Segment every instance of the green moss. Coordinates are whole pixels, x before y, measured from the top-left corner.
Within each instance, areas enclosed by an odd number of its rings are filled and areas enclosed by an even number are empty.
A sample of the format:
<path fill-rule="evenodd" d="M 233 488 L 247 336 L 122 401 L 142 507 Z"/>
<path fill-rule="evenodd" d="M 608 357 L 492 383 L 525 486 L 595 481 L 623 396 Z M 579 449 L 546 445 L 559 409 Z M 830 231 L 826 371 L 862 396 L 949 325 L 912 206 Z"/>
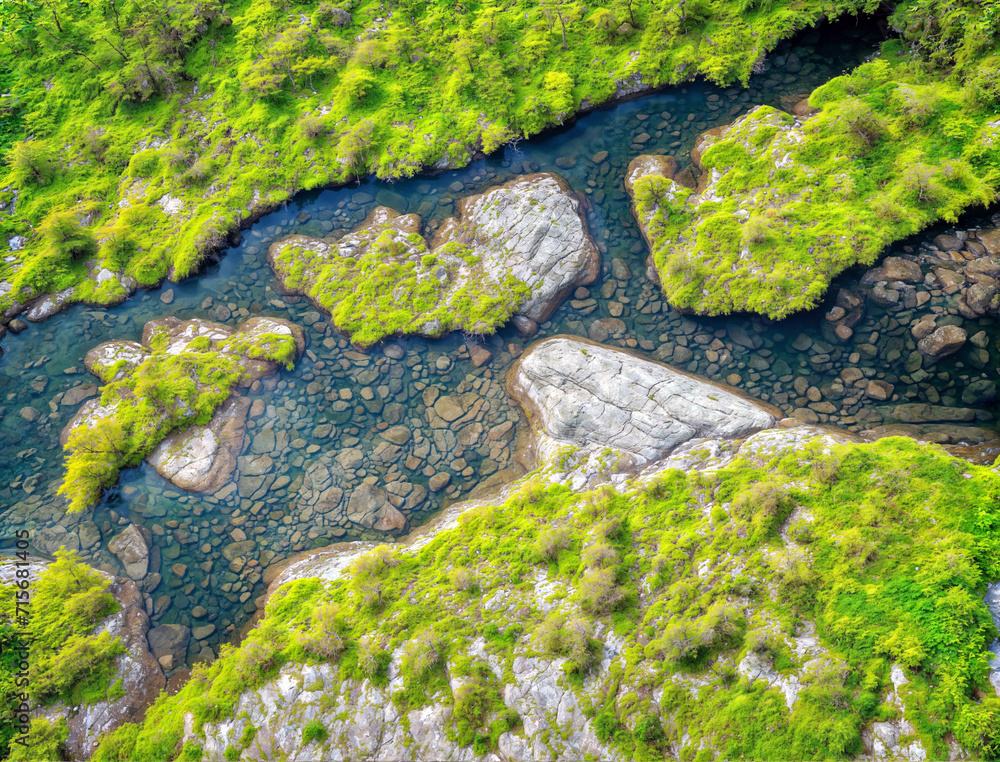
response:
<path fill-rule="evenodd" d="M 529 293 L 529 287 L 509 274 L 499 282 L 478 265 L 479 260 L 472 248 L 452 241 L 429 252 L 426 241 L 417 234 L 406 234 L 389 223 L 374 225 L 351 238 L 362 245 L 342 257 L 333 245 L 296 237 L 274 245 L 270 256 L 286 287 L 305 293 L 331 314 L 332 322 L 359 346 L 369 346 L 393 334 L 419 333 L 437 336 L 456 329 L 479 334 L 491 333 L 506 322 Z"/>
<path fill-rule="evenodd" d="M 9 757 L 10 761 L 35 762 L 42 760 L 57 762 L 70 759 L 65 747 L 69 732 L 66 717 L 61 717 L 54 723 L 43 717 L 32 719 L 26 745 L 14 744 Z"/>
<path fill-rule="evenodd" d="M 633 191 L 636 214 L 646 233 L 665 293 L 672 304 L 707 315 L 751 310 L 777 319 L 818 304 L 834 276 L 852 265 L 871 264 L 890 243 L 915 233 L 938 220 L 955 221 L 960 213 L 973 205 L 991 203 L 1000 187 L 1000 141 L 997 134 L 995 101 L 973 95 L 968 80 L 931 69 L 898 42 L 884 44 L 881 57 L 815 90 L 808 103 L 821 111 L 797 127 L 790 116 L 769 107 L 759 108 L 727 129 L 722 138 L 710 138 L 701 159 L 704 170 L 714 176 L 710 197 L 702 197 L 655 174 L 637 180 Z"/>
<path fill-rule="evenodd" d="M 230 337 L 214 341 L 205 336 L 195 337 L 179 353 L 168 352 L 169 329 L 160 327 L 151 334 L 148 354 L 136 365 L 121 360 L 95 370 L 106 383 L 101 390 L 100 409 L 69 432 L 66 443 L 66 476 L 58 492 L 68 498 L 70 511 L 82 510 L 96 502 L 104 490 L 115 484 L 121 469 L 136 466 L 171 432 L 190 426 L 207 424 L 215 411 L 248 376 L 245 358 L 277 362 L 290 369 L 298 352 L 293 334 L 267 332 L 254 334 L 238 331 Z"/>
<path fill-rule="evenodd" d="M 901 693 L 906 715 L 932 758 L 947 756 L 947 734 L 955 732 L 973 755 L 994 754 L 996 701 L 976 698 L 987 688 L 987 646 L 997 634 L 982 599 L 986 582 L 1000 576 L 1000 475 L 951 457 L 941 449 L 898 438 L 824 450 L 812 444 L 766 462 L 739 460 L 712 474 L 665 472 L 643 488 L 620 494 L 604 489 L 578 495 L 563 487 L 531 484 L 503 504 L 472 509 L 413 553 L 381 548 L 354 561 L 349 573 L 334 581 L 300 580 L 284 587 L 270 599 L 265 618 L 239 649 L 226 649 L 212 666 L 202 666 L 178 695 L 159 699 L 139 731 L 135 759 L 154 759 L 154 749 L 176 749 L 185 711 L 205 722 L 229 716 L 240 693 L 273 677 L 282 663 L 321 658 L 299 646 L 298 634 L 312 631 L 318 611 L 337 603 L 344 648 L 328 658 L 340 669 L 329 696 L 340 696 L 343 682 L 372 676 L 374 655 L 402 648 L 403 688 L 393 700 L 406 709 L 434 701 L 453 704 L 453 737 L 485 754 L 498 735 L 519 722 L 501 706 L 502 684 L 511 681 L 514 654 L 567 658 L 567 678 L 600 739 L 617 747 L 624 758 L 654 759 L 672 749 L 692 758 L 699 745 L 727 758 L 776 759 L 841 758 L 860 753 L 860 732 L 867 722 L 885 717 L 890 664 L 900 664 L 911 681 Z M 791 713 L 782 694 L 763 680 L 750 680 L 733 667 L 749 655 L 781 674 L 801 674 L 803 689 Z M 791 635 L 813 626 L 823 652 L 804 665 L 792 646 Z M 531 595 L 535 573 L 557 586 L 561 606 L 548 615 Z M 594 671 L 602 632 L 615 631 L 621 655 L 607 672 Z M 792 511 L 791 524 L 809 522 L 808 545 L 787 544 L 773 522 Z M 467 654 L 478 637 L 504 672 L 501 677 Z M 456 568 L 469 568 L 482 592 L 472 594 L 452 584 Z M 501 588 L 514 600 L 510 612 L 480 605 Z M 595 599 L 587 582 L 597 570 L 610 570 L 610 582 Z M 444 665 L 467 686 L 452 695 Z M 557 527 L 569 533 L 570 542 L 544 540 Z M 566 598 L 589 599 L 602 605 L 572 607 Z M 663 691 L 659 705 L 649 697 Z"/>

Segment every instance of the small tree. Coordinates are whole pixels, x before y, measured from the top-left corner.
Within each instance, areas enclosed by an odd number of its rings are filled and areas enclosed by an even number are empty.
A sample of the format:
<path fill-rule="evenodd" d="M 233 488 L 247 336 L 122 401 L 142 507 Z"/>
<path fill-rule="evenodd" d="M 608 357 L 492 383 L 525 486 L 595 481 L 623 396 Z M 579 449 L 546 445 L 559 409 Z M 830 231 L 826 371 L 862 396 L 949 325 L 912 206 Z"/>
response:
<path fill-rule="evenodd" d="M 380 67 L 385 63 L 387 56 L 383 45 L 377 39 L 367 39 L 362 42 L 356 47 L 352 56 L 352 63 L 373 70 Z"/>
<path fill-rule="evenodd" d="M 432 629 L 428 628 L 423 630 L 407 644 L 402 660 L 403 667 L 411 672 L 415 676 L 419 677 L 425 675 L 442 662 L 443 654 L 443 645 L 441 640 Z"/>
<path fill-rule="evenodd" d="M 57 168 L 57 163 L 47 144 L 41 141 L 33 140 L 15 142 L 8 153 L 7 161 L 15 182 L 19 187 L 42 186 L 47 185 L 55 176 Z"/>
<path fill-rule="evenodd" d="M 308 631 L 299 638 L 299 642 L 303 647 L 312 652 L 327 658 L 333 658 L 339 655 L 344 649 L 344 643 L 340 631 L 343 625 L 341 620 L 339 607 L 335 602 L 322 603 L 314 609 L 310 621 Z"/>
<path fill-rule="evenodd" d="M 579 584 L 579 596 L 582 608 L 587 611 L 595 613 L 606 613 L 617 607 L 625 598 L 624 592 L 616 585 L 616 572 L 612 569 L 605 568 L 603 569 L 591 569 L 584 574 Z"/>
<path fill-rule="evenodd" d="M 97 249 L 97 243 L 90 231 L 80 225 L 75 213 L 68 211 L 51 213 L 44 219 L 39 228 L 45 247 L 49 253 L 57 255 L 61 258 L 70 259 L 75 261 L 85 259 L 95 253 Z"/>
<path fill-rule="evenodd" d="M 342 76 L 337 89 L 337 101 L 345 108 L 355 101 L 359 105 L 363 105 L 365 97 L 376 83 L 376 79 L 373 73 L 363 68 L 349 68 Z"/>

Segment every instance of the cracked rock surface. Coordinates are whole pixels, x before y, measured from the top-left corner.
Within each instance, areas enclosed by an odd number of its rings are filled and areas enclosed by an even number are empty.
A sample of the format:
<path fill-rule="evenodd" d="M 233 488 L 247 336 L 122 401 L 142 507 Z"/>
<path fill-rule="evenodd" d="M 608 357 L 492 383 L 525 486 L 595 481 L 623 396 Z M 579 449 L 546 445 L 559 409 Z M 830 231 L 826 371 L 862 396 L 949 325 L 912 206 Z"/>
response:
<path fill-rule="evenodd" d="M 774 425 L 781 416 L 778 410 L 750 400 L 729 389 L 621 350 L 566 337 L 556 337 L 537 343 L 519 361 L 511 373 L 509 384 L 512 395 L 527 409 L 540 440 L 540 449 L 547 453 L 564 446 L 595 450 L 612 448 L 639 465 L 658 460 L 683 443 L 698 437 L 740 438 Z"/>

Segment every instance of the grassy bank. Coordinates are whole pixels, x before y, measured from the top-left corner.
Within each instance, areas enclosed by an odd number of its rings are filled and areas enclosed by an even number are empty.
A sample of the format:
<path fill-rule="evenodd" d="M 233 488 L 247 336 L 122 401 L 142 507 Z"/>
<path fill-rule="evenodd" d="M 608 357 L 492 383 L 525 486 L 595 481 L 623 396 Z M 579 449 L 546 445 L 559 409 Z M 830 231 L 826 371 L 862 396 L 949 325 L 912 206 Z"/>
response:
<path fill-rule="evenodd" d="M 516 656 L 557 660 L 600 740 L 632 759 L 657 759 L 686 747 L 680 758 L 841 759 L 861 753 L 861 730 L 875 721 L 907 720 L 932 758 L 946 758 L 951 734 L 976 757 L 1000 754 L 1000 704 L 987 682 L 988 645 L 997 634 L 982 599 L 986 582 L 999 577 L 998 475 L 907 439 L 891 439 L 872 444 L 780 451 L 769 461 L 740 459 L 718 473 L 666 471 L 641 489 L 621 494 L 606 490 L 576 494 L 563 487 L 530 486 L 502 505 L 474 509 L 415 552 L 384 546 L 356 558 L 349 571 L 328 584 L 314 578 L 292 581 L 270 599 L 266 615 L 238 649 L 226 649 L 215 664 L 199 666 L 178 695 L 159 699 L 142 726 L 126 725 L 104 740 L 95 760 L 200 759 L 205 724 L 235 717 L 237 699 L 293 662 L 332 664 L 337 682 L 325 695 L 323 715 L 302 723 L 303 744 L 315 739 L 329 756 L 341 741 L 324 725 L 346 709 L 337 698 L 361 682 L 384 688 L 393 657 L 403 678 L 391 701 L 404 713 L 440 701 L 453 707 L 449 737 L 483 755 L 504 732 L 520 733 L 520 718 L 501 699 Z M 751 663 L 802 683 L 792 711 L 779 690 L 740 666 Z M 257 729 L 246 723 L 241 741 L 227 748 L 226 759 L 236 759 L 253 745 Z M 614 637 L 618 654 L 607 669 L 599 666 L 603 643 Z M 481 640 L 496 667 L 468 654 L 472 641 Z M 816 636 L 819 647 L 805 657 L 795 637 Z M 910 683 L 895 690 L 890 665 L 902 668 Z M 182 744 L 187 712 L 194 716 L 194 735 Z M 484 605 L 505 590 L 504 606 Z M 448 679 L 458 676 L 463 687 L 453 692 Z M 294 717 L 294 707 L 282 707 L 281 717 Z M 543 603 L 554 592 L 555 608 Z"/>

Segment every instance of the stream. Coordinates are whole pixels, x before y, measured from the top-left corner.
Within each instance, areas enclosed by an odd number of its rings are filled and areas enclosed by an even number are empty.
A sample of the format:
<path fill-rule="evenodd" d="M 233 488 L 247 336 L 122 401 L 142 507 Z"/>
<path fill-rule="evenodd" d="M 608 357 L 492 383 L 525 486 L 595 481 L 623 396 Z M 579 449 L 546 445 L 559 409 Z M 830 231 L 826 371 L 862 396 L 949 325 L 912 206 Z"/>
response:
<path fill-rule="evenodd" d="M 336 189 L 302 193 L 243 232 L 242 241 L 195 278 L 141 293 L 110 310 L 79 305 L 3 339 L 0 368 L 0 527 L 7 538 L 23 527 L 31 530 L 34 550 L 48 556 L 61 545 L 77 549 L 84 561 L 118 575 L 124 571 L 107 542 L 130 522 L 149 528 L 152 539 L 149 575 L 141 581 L 155 625 L 174 623 L 194 628 L 186 662 L 212 658 L 254 612 L 270 578 L 266 568 L 297 552 L 347 539 L 386 539 L 387 535 L 323 513 L 318 491 L 333 481 L 348 493 L 366 484 L 384 486 L 414 527 L 448 504 L 521 475 L 513 444 L 527 424 L 503 388 L 507 368 L 534 340 L 565 332 L 632 349 L 689 371 L 733 385 L 798 417 L 860 431 L 884 422 L 877 403 L 856 393 L 848 378 L 883 380 L 908 402 L 960 407 L 973 379 L 987 389 L 998 365 L 992 318 L 967 320 L 954 313 L 953 294 L 939 294 L 918 307 L 868 308 L 849 343 L 831 341 L 826 314 L 839 287 L 855 286 L 863 270 L 839 277 L 826 307 L 776 323 L 748 317 L 708 319 L 681 315 L 670 308 L 645 274 L 646 247 L 632 216 L 622 180 L 630 160 L 643 153 L 672 153 L 685 165 L 697 135 L 762 103 L 789 110 L 816 86 L 854 67 L 878 48 L 875 30 L 850 20 L 816 29 L 779 48 L 745 89 L 697 83 L 656 92 L 587 113 L 570 125 L 513 146 L 460 170 L 389 184 L 374 180 Z M 422 215 L 428 236 L 452 213 L 456 199 L 540 170 L 559 174 L 589 200 L 588 223 L 603 256 L 603 274 L 591 287 L 578 289 L 528 341 L 509 326 L 481 342 L 493 357 L 479 368 L 471 362 L 464 337 L 455 333 L 438 340 L 393 339 L 366 353 L 357 352 L 304 297 L 283 296 L 265 259 L 269 243 L 293 232 L 321 238 L 356 227 L 377 204 Z M 307 352 L 295 366 L 248 395 L 263 412 L 248 421 L 248 449 L 240 460 L 238 480 L 212 495 L 182 493 L 146 465 L 123 472 L 119 483 L 93 511 L 68 516 L 55 492 L 63 473 L 58 433 L 97 387 L 82 363 L 88 349 L 111 339 L 138 339 L 146 321 L 169 315 L 235 324 L 253 315 L 281 316 L 306 327 Z M 910 365 L 909 324 L 931 309 L 978 338 L 918 377 Z M 895 253 L 927 250 L 943 227 L 892 248 Z M 974 404 L 980 439 L 992 438 L 992 415 L 984 404 Z M 412 435 L 405 445 L 392 447 L 380 433 L 390 428 L 407 427 Z M 427 413 L 444 397 L 457 414 L 450 422 Z M 963 220 L 966 228 L 991 225 L 986 217 Z"/>

